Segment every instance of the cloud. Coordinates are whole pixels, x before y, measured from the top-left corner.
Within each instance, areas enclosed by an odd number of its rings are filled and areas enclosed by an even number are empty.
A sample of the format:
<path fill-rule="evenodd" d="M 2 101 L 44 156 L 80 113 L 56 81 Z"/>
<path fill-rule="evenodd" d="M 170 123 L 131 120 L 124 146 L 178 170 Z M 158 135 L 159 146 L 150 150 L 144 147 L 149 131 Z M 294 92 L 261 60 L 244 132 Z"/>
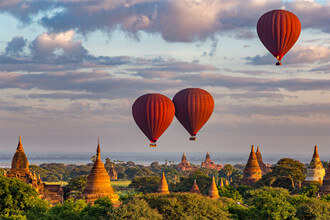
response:
<path fill-rule="evenodd" d="M 283 62 L 286 64 L 296 64 L 303 63 L 301 64 L 322 63 L 329 62 L 330 60 L 330 52 L 329 47 L 319 46 L 307 46 L 295 45 L 289 53 L 283 58 Z M 244 58 L 249 62 L 247 62 L 248 64 L 257 65 L 267 65 L 272 64 L 274 63 L 276 59 L 269 53 L 266 54 L 262 56 L 258 55 L 254 57 L 248 57 Z"/>
<path fill-rule="evenodd" d="M 304 78 L 282 79 L 268 78 L 246 77 L 238 77 L 219 74 L 199 73 L 201 74 L 182 74 L 173 79 L 179 79 L 188 84 L 192 86 L 203 86 L 222 87 L 226 88 L 239 90 L 258 91 L 279 91 L 279 89 L 286 89 L 287 91 L 314 90 L 330 90 L 330 80 L 326 79 L 312 79 Z"/>
<path fill-rule="evenodd" d="M 11 41 L 7 43 L 7 45 L 5 49 L 5 53 L 6 55 L 15 56 L 19 56 L 21 55 L 23 51 L 25 46 L 26 46 L 27 40 L 20 36 L 15 36 L 17 37 L 13 37 Z"/>

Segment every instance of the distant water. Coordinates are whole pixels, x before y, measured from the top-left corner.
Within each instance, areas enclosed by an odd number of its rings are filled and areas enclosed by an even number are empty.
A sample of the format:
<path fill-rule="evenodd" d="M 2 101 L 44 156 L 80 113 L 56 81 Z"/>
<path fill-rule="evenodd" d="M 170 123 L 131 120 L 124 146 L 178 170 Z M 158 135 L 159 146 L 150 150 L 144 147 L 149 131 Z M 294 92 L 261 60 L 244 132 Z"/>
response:
<path fill-rule="evenodd" d="M 102 152 L 102 159 L 104 162 L 106 158 L 110 158 L 113 161 L 119 160 L 124 162 L 131 161 L 137 164 L 150 165 L 152 162 L 157 161 L 161 164 L 165 163 L 165 160 L 172 161 L 175 165 L 181 161 L 182 152 Z M 58 152 L 60 153 L 48 152 L 26 152 L 30 164 L 39 165 L 43 163 L 52 163 L 75 164 L 84 164 L 91 163 L 91 157 L 95 155 L 95 151 L 91 152 L 66 153 Z M 218 164 L 246 164 L 249 154 L 229 153 L 210 152 L 211 160 Z M 309 163 L 311 159 L 312 155 L 305 155 L 275 154 L 263 154 L 263 160 L 265 163 L 274 164 L 281 158 L 286 157 L 297 159 L 304 163 Z M 205 152 L 186 152 L 186 156 L 190 163 L 198 165 L 205 160 Z M 11 162 L 14 152 L 9 153 L 7 152 L 0 152 L 0 167 L 11 167 Z M 321 155 L 321 160 L 329 160 L 329 155 Z"/>

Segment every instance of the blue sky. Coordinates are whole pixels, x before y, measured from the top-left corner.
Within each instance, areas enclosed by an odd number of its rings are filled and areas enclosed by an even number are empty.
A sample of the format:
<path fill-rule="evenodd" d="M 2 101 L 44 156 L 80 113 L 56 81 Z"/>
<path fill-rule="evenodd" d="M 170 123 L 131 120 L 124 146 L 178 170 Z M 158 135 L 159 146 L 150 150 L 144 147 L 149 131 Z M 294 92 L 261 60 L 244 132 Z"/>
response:
<path fill-rule="evenodd" d="M 259 145 L 262 152 L 273 153 L 301 153 L 312 154 L 313 147 L 317 142 L 321 156 L 330 154 L 330 101 L 330 51 L 330 1 L 284 1 L 252 0 L 248 1 L 198 0 L 175 1 L 171 0 L 97 0 L 20 1 L 4 0 L 0 2 L 0 95 L 0 149 L 7 151 L 15 147 L 18 135 L 21 133 L 26 150 L 60 151 L 93 150 L 99 136 L 105 151 L 182 151 L 249 152 L 251 143 Z M 188 141 L 189 136 L 176 119 L 159 140 L 158 149 L 149 149 L 147 138 L 139 131 L 131 115 L 131 106 L 135 99 L 148 92 L 160 93 L 172 98 L 179 90 L 190 87 L 200 87 L 210 92 L 215 100 L 215 111 L 209 121 L 200 132 L 196 142 Z M 302 31 L 298 42 L 284 58 L 282 67 L 275 67 L 275 62 L 258 39 L 255 28 L 258 18 L 268 10 L 283 8 L 296 14 L 301 21 Z"/>

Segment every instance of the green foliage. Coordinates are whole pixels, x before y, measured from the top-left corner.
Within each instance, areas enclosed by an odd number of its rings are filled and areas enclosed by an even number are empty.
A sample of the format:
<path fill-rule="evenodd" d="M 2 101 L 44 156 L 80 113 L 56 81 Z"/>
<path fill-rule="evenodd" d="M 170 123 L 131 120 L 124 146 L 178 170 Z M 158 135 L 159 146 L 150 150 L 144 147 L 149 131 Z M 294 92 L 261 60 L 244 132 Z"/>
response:
<path fill-rule="evenodd" d="M 228 207 L 228 211 L 230 212 L 231 216 L 232 219 L 243 220 L 248 220 L 252 219 L 253 214 L 249 208 L 242 205 L 236 204 L 229 204 Z"/>
<path fill-rule="evenodd" d="M 321 201 L 322 200 L 326 202 L 330 202 L 330 194 L 326 194 L 328 195 L 324 195 L 321 197 Z"/>
<path fill-rule="evenodd" d="M 38 198 L 38 193 L 28 185 L 18 179 L 14 178 L 13 179 L 0 176 L 0 217 L 5 217 L 17 215 L 17 216 L 24 215 L 33 208 L 37 210 L 46 211 L 48 208 L 48 203 Z"/>
<path fill-rule="evenodd" d="M 52 218 L 53 219 L 73 220 L 79 220 L 80 218 L 80 213 L 87 205 L 85 201 L 83 200 L 78 200 L 74 201 L 73 199 L 71 199 L 64 201 L 63 204 L 58 204 L 51 208 L 48 213 Z"/>
<path fill-rule="evenodd" d="M 317 192 L 318 192 L 321 185 L 319 182 L 315 182 L 311 183 L 302 187 L 299 193 L 302 194 L 304 194 L 309 197 L 316 197 Z"/>
<path fill-rule="evenodd" d="M 262 188 L 254 190 L 249 191 L 250 198 L 246 200 L 246 204 L 250 205 L 252 212 L 256 214 L 260 219 L 272 219 L 276 220 L 289 219 L 295 216 L 296 210 L 292 204 L 288 200 L 290 195 L 288 190 L 282 188 L 262 187 Z"/>
<path fill-rule="evenodd" d="M 296 217 L 299 219 L 313 219 L 328 220 L 330 217 L 330 203 L 326 202 L 323 201 L 317 198 L 312 198 L 309 200 L 301 204 L 297 207 L 297 213 Z"/>
<path fill-rule="evenodd" d="M 86 185 L 87 181 L 87 176 L 79 176 L 74 178 L 73 178 L 69 180 L 68 185 L 64 187 L 64 191 L 67 192 L 74 192 L 78 194 L 82 193 Z"/>
<path fill-rule="evenodd" d="M 239 191 L 234 188 L 233 186 L 229 185 L 230 186 L 218 187 L 218 189 L 220 197 L 225 197 L 234 199 L 236 201 L 241 202 L 243 201 L 243 197 L 242 196 L 239 192 Z"/>
<path fill-rule="evenodd" d="M 156 192 L 159 184 L 160 182 L 160 177 L 156 176 L 147 176 L 143 177 L 137 177 L 131 181 L 133 182 L 129 185 L 135 189 L 135 191 L 145 193 L 149 193 Z"/>
<path fill-rule="evenodd" d="M 102 197 L 104 198 L 99 198 L 99 199 L 95 201 L 94 205 L 92 205 L 90 204 L 83 209 L 80 214 L 81 219 L 91 220 L 108 219 L 112 214 L 113 210 L 113 206 L 109 197 Z"/>
<path fill-rule="evenodd" d="M 125 200 L 123 205 L 117 209 L 116 209 L 114 214 L 108 219 L 114 219 L 118 220 L 122 219 L 139 220 L 146 220 L 150 219 L 157 220 L 163 219 L 156 209 L 152 209 L 146 201 L 142 198 L 138 196 L 136 197 L 132 197 L 129 199 Z"/>
<path fill-rule="evenodd" d="M 157 209 L 164 219 L 224 219 L 222 220 L 229 219 L 230 214 L 227 210 L 227 207 L 221 199 L 210 199 L 206 197 L 200 195 L 188 193 L 173 193 L 169 195 L 149 194 L 145 195 L 142 197 L 148 203 L 151 208 Z"/>

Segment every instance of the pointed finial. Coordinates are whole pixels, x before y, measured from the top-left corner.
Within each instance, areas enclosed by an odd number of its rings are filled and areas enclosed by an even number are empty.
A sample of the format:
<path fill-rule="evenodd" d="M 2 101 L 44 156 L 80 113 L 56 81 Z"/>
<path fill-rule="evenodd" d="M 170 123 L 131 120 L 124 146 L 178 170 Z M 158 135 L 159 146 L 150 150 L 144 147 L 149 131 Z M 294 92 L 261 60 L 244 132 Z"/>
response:
<path fill-rule="evenodd" d="M 22 146 L 21 135 L 19 135 L 19 140 L 17 150 L 24 151 Z"/>
<path fill-rule="evenodd" d="M 257 146 L 257 151 L 255 152 L 259 152 L 259 146 Z"/>
<path fill-rule="evenodd" d="M 97 159 L 100 159 L 100 155 L 101 151 L 100 147 L 99 138 L 97 138 L 98 143 L 96 152 L 97 154 L 96 153 Z"/>
<path fill-rule="evenodd" d="M 251 151 L 255 152 L 254 151 L 254 145 L 251 146 Z"/>

